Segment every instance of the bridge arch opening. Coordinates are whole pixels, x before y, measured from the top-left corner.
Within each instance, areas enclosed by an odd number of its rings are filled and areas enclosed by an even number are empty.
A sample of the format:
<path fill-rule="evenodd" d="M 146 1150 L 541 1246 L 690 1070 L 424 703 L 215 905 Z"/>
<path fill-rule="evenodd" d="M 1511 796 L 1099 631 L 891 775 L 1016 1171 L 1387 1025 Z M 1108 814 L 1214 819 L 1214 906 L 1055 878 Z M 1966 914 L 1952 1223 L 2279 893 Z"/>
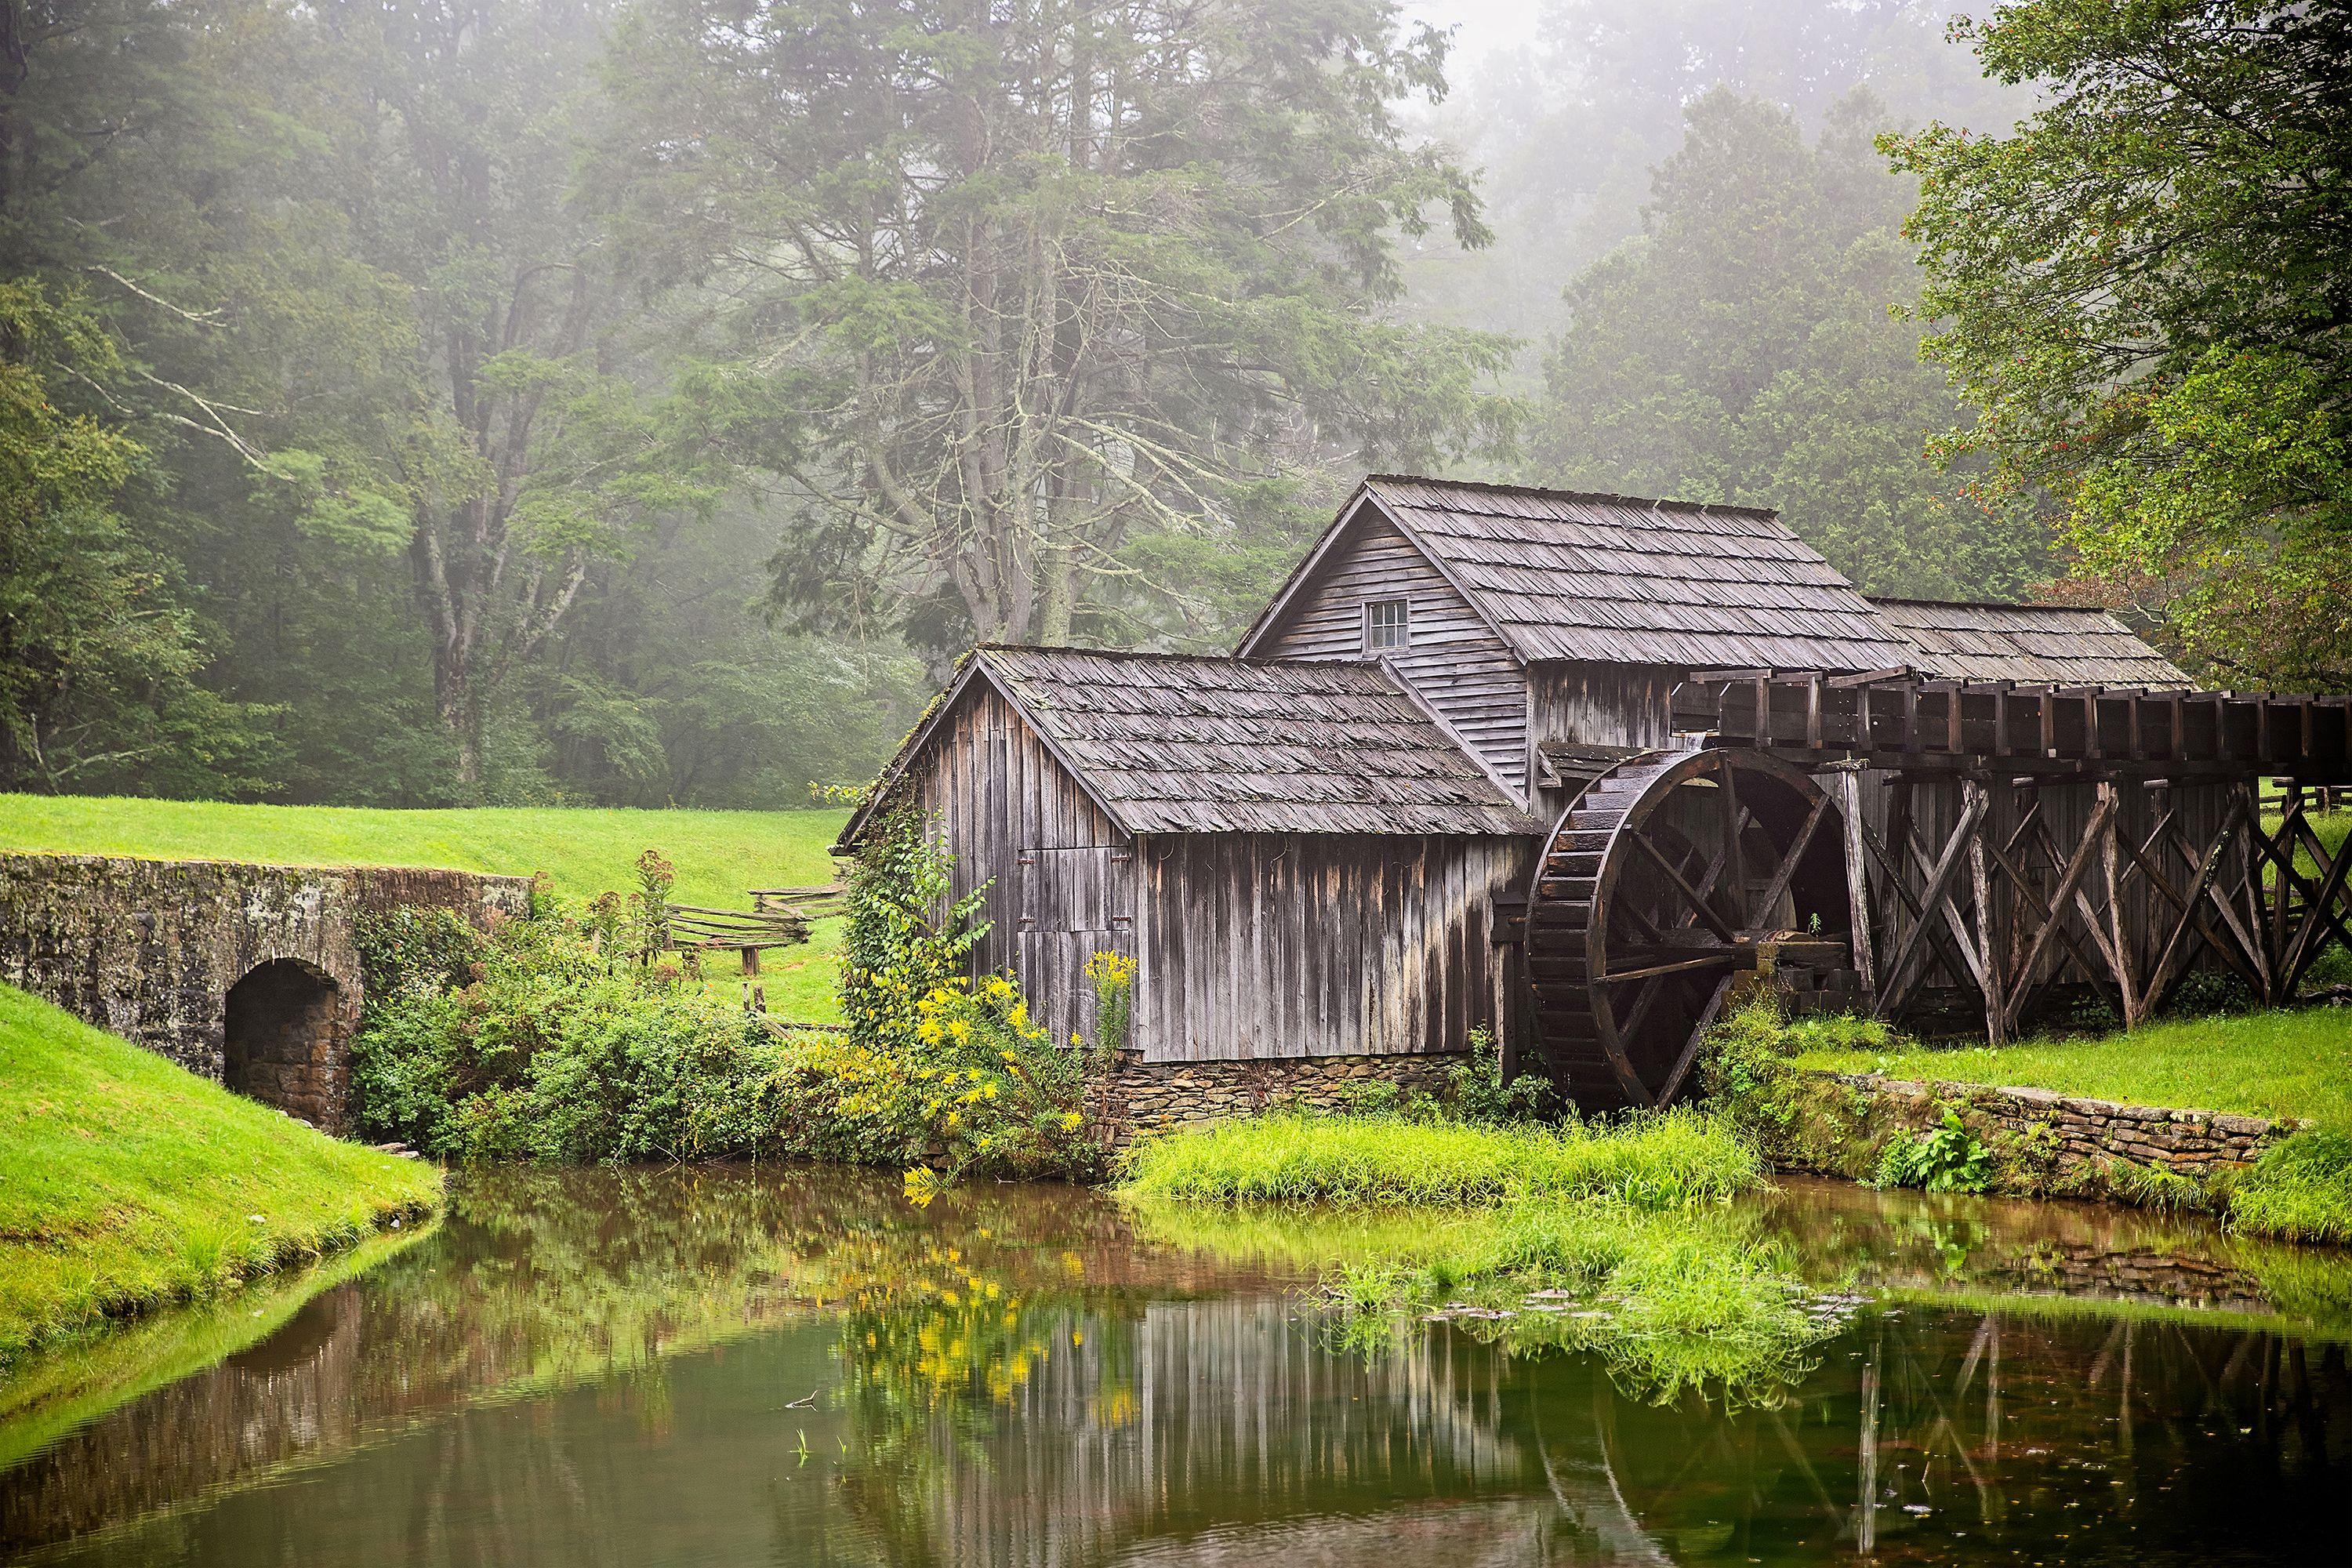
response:
<path fill-rule="evenodd" d="M 333 1128 L 341 1114 L 341 989 L 329 974 L 299 960 L 280 958 L 261 963 L 233 985 L 226 995 L 223 1080 L 227 1088 L 320 1126 Z"/>

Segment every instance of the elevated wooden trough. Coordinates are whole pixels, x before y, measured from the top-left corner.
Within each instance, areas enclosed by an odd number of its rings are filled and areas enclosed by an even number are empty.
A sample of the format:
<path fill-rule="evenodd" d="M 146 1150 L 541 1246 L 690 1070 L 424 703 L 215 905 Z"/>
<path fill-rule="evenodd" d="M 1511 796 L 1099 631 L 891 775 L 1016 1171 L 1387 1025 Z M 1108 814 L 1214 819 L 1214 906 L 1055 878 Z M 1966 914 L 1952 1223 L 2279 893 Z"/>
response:
<path fill-rule="evenodd" d="M 1627 1104 L 1661 1103 L 1684 1090 L 1702 1037 L 1743 972 L 1792 967 L 1885 1018 L 1949 1009 L 1965 994 L 1995 1044 L 2014 1037 L 2039 1006 L 2063 992 L 2102 995 L 2129 1027 L 2146 1021 L 2186 975 L 2200 968 L 2231 973 L 2268 1005 L 2288 1002 L 2329 942 L 2352 947 L 2351 854 L 2330 849 L 2312 826 L 2311 792 L 2352 781 L 2352 698 L 1967 681 L 1895 668 L 1859 673 L 1756 669 L 1697 671 L 1675 690 L 1673 717 L 1689 748 L 1622 761 L 1582 787 L 1556 825 L 1528 896 L 1525 937 L 1539 1050 L 1591 1100 L 1597 1082 Z M 2275 823 L 2264 812 L 2265 787 L 2277 789 Z"/>

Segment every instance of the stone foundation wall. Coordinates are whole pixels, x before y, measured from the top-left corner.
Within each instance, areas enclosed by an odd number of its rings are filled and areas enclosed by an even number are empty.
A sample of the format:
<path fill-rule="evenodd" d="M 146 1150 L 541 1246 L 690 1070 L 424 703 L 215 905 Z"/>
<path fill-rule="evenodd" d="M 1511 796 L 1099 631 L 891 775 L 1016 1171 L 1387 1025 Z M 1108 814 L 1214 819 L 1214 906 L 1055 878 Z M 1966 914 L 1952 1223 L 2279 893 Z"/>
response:
<path fill-rule="evenodd" d="M 1842 1086 L 1864 1100 L 1860 1120 L 1872 1127 L 1926 1128 L 1940 1120 L 1945 1106 L 1958 1108 L 1978 1135 L 1998 1149 L 2005 1140 L 2017 1161 L 2030 1167 L 2043 1191 L 2103 1191 L 2110 1164 L 2123 1161 L 2201 1180 L 2248 1164 L 2296 1129 L 2294 1121 L 2221 1112 L 2129 1105 L 2036 1089 L 1888 1079 L 1880 1075 L 1811 1074 Z"/>
<path fill-rule="evenodd" d="M 275 961 L 288 961 L 316 994 L 306 998 L 257 997 L 257 1027 L 273 1037 L 251 1043 L 255 1079 L 247 1090 L 320 1126 L 340 1131 L 347 1122 L 347 1038 L 363 1000 L 353 921 L 362 912 L 408 907 L 452 910 L 477 925 L 529 910 L 528 879 L 417 868 L 320 868 L 87 856 L 0 854 L 0 978 L 216 1081 L 224 1081 L 228 1048 L 229 993 L 240 981 Z M 293 1062 L 286 1019 L 299 1015 L 307 1058 Z M 297 978 L 283 967 L 257 979 L 256 989 L 281 989 Z"/>
<path fill-rule="evenodd" d="M 1276 1103 L 1294 1102 L 1322 1110 L 1337 1109 L 1364 1087 L 1385 1081 L 1403 1089 L 1438 1090 L 1454 1066 L 1467 1059 L 1467 1053 L 1353 1055 L 1245 1060 L 1145 1062 L 1139 1051 L 1120 1051 L 1109 1073 L 1095 1089 L 1097 1111 L 1120 1145 L 1138 1134 L 1242 1116 Z"/>

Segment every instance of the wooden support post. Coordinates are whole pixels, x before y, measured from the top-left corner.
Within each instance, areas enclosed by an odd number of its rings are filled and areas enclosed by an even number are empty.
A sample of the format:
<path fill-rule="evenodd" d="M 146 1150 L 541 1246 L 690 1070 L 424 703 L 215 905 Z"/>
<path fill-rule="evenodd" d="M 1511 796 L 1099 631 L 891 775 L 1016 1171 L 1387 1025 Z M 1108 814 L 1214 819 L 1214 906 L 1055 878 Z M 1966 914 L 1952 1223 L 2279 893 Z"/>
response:
<path fill-rule="evenodd" d="M 2103 781 L 2097 786 L 2099 797 L 2107 807 L 2106 826 L 2100 837 L 2101 869 L 2105 896 L 2109 952 L 2122 1006 L 2125 1029 L 2137 1028 L 2147 1018 L 2136 973 L 2137 956 L 2126 926 L 2120 865 L 2121 816 L 2119 793 L 2114 782 Z"/>
<path fill-rule="evenodd" d="M 1836 775 L 1844 840 L 1845 866 L 1851 917 L 1853 959 L 1864 996 L 1874 1002 L 1877 995 L 1875 959 L 1866 850 L 1864 843 L 1860 773 L 1848 767 Z"/>
<path fill-rule="evenodd" d="M 1964 782 L 1964 816 L 1973 816 L 1976 824 L 1969 837 L 1971 890 L 1975 904 L 1979 960 L 1979 979 L 1984 994 L 1989 1044 L 1996 1047 L 2008 1043 L 2009 1016 L 2005 994 L 2003 956 L 2000 949 L 1997 891 L 1992 881 L 1985 841 L 1990 814 L 1989 787 L 1984 781 L 1971 778 Z"/>
<path fill-rule="evenodd" d="M 760 948 L 747 944 L 740 949 L 741 967 L 745 1011 L 763 1014 L 766 1010 L 764 988 L 760 977 Z"/>

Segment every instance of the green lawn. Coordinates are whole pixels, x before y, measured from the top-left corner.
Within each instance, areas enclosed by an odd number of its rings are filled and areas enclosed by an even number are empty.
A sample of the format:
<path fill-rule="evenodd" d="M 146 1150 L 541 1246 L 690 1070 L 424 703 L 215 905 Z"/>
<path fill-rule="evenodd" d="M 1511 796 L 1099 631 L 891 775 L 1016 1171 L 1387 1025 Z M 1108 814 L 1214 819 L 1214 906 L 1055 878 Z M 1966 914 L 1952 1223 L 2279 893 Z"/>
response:
<path fill-rule="evenodd" d="M 826 851 L 848 816 L 841 808 L 754 811 L 499 808 L 424 810 L 267 805 L 144 799 L 0 795 L 0 849 L 317 865 L 402 865 L 526 875 L 545 871 L 557 893 L 578 898 L 634 887 L 633 862 L 647 847 L 657 848 L 677 868 L 674 900 L 708 907 L 748 909 L 751 888 L 821 885 L 837 875 Z M 832 1022 L 839 1017 L 835 982 L 840 921 L 820 921 L 809 946 L 763 954 L 765 988 L 771 1012 L 796 1022 Z M 740 994 L 737 960 L 722 954 L 705 966 L 712 988 L 730 997 Z"/>
<path fill-rule="evenodd" d="M 289 1263 L 356 1242 L 399 1216 L 418 1216 L 440 1200 L 439 1170 L 328 1138 L 13 988 L 0 984 L 0 1369 L 26 1349 L 118 1315 L 218 1292 Z"/>
<path fill-rule="evenodd" d="M 246 805 L 146 799 L 0 795 L 0 848 L 312 865 L 399 865 L 527 875 L 545 871 L 557 892 L 576 898 L 634 886 L 633 862 L 646 847 L 656 848 L 677 867 L 676 900 L 711 907 L 746 908 L 751 888 L 821 884 L 835 879 L 827 849 L 847 817 L 842 809 L 737 811 L 502 808 L 419 810 Z"/>
<path fill-rule="evenodd" d="M 2080 1096 L 2143 1104 L 2305 1119 L 2352 1129 L 2352 1008 L 2311 1008 L 2162 1023 L 2128 1034 L 2085 1040 L 2032 1041 L 1998 1048 L 1933 1049 L 1907 1045 L 1889 1051 L 1810 1049 L 1795 1058 L 1798 1066 L 1853 1073 L 1884 1071 L 1895 1077 L 2047 1089 Z"/>

